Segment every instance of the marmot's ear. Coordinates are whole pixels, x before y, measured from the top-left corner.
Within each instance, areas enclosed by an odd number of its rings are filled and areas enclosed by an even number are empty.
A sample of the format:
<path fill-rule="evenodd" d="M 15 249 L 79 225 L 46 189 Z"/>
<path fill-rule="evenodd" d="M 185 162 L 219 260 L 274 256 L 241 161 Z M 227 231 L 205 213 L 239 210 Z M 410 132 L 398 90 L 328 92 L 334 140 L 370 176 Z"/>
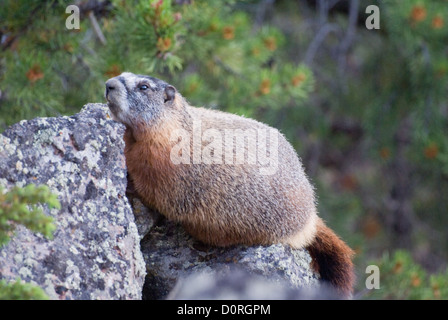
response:
<path fill-rule="evenodd" d="M 176 89 L 172 86 L 168 85 L 165 87 L 164 94 L 164 103 L 169 102 L 174 100 L 175 96 Z"/>

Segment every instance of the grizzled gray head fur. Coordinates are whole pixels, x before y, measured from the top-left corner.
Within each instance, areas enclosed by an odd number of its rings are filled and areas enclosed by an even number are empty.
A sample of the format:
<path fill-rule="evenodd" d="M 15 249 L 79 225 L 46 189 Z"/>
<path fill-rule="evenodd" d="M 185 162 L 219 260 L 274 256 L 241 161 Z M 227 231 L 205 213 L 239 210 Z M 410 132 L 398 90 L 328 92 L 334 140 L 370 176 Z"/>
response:
<path fill-rule="evenodd" d="M 159 79 L 144 75 L 137 75 L 129 72 L 125 72 L 118 76 L 107 80 L 105 84 L 106 88 L 105 93 L 106 100 L 115 120 L 119 121 L 130 127 L 134 127 L 142 121 L 149 125 L 153 119 L 157 119 L 159 114 L 162 112 L 164 107 L 169 107 L 175 98 L 176 90 L 174 87 Z"/>

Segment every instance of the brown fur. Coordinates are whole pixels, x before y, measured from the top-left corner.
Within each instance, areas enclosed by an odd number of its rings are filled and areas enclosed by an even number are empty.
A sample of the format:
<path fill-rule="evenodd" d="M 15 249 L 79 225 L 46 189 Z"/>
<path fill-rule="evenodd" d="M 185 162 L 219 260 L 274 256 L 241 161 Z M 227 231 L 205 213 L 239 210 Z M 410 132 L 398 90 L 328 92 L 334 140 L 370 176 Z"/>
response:
<path fill-rule="evenodd" d="M 314 241 L 307 248 L 313 259 L 313 268 L 320 273 L 322 279 L 330 282 L 335 287 L 345 296 L 350 296 L 352 293 L 355 277 L 353 270 L 352 258 L 354 253 L 332 230 L 325 225 L 323 221 L 319 218 L 317 222 L 317 230 Z"/>

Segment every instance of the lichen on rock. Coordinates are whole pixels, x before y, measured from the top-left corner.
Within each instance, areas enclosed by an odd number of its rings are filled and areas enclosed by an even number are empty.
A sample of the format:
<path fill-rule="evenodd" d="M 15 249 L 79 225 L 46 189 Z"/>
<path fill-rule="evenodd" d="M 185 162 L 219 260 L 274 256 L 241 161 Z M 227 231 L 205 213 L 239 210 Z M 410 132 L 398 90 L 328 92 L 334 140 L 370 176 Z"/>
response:
<path fill-rule="evenodd" d="M 58 196 L 62 209 L 51 211 L 44 207 L 46 213 L 53 216 L 57 227 L 53 240 L 48 240 L 21 227 L 17 229 L 12 241 L 0 249 L 0 279 L 15 280 L 19 275 L 22 280 L 33 283 L 43 288 L 51 299 L 140 299 L 145 272 L 145 268 L 140 249 L 138 234 L 131 208 L 125 194 L 127 184 L 122 124 L 107 119 L 107 106 L 100 104 L 88 104 L 76 115 L 69 117 L 41 118 L 20 122 L 7 129 L 0 137 L 0 183 L 8 188 L 14 185 L 23 186 L 30 183 L 47 185 Z"/>

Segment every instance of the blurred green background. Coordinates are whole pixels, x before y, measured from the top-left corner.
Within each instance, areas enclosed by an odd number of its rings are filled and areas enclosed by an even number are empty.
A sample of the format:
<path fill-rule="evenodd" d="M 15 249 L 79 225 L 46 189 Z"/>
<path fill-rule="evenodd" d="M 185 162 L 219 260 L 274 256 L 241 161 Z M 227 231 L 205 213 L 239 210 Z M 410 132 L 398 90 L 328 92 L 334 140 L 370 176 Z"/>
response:
<path fill-rule="evenodd" d="M 349 0 L 298 0 L 222 1 L 176 0 L 46 1 L 2 0 L 0 7 L 0 131 L 20 120 L 43 116 L 72 115 L 88 102 L 103 102 L 104 81 L 125 71 L 159 77 L 174 85 L 193 105 L 219 109 L 255 118 L 280 129 L 294 146 L 303 160 L 306 171 L 316 187 L 319 213 L 357 253 L 355 261 L 358 275 L 356 298 L 409 299 L 448 299 L 448 156 L 447 125 L 448 103 L 448 2 L 444 0 Z M 380 290 L 366 290 L 366 267 L 371 264 L 379 265 L 381 272 Z M 73 21 L 65 9 L 70 3 L 80 8 L 80 29 L 68 29 L 65 24 Z M 370 5 L 378 5 L 380 29 L 366 29 L 366 20 L 374 17 L 365 10 Z"/>

